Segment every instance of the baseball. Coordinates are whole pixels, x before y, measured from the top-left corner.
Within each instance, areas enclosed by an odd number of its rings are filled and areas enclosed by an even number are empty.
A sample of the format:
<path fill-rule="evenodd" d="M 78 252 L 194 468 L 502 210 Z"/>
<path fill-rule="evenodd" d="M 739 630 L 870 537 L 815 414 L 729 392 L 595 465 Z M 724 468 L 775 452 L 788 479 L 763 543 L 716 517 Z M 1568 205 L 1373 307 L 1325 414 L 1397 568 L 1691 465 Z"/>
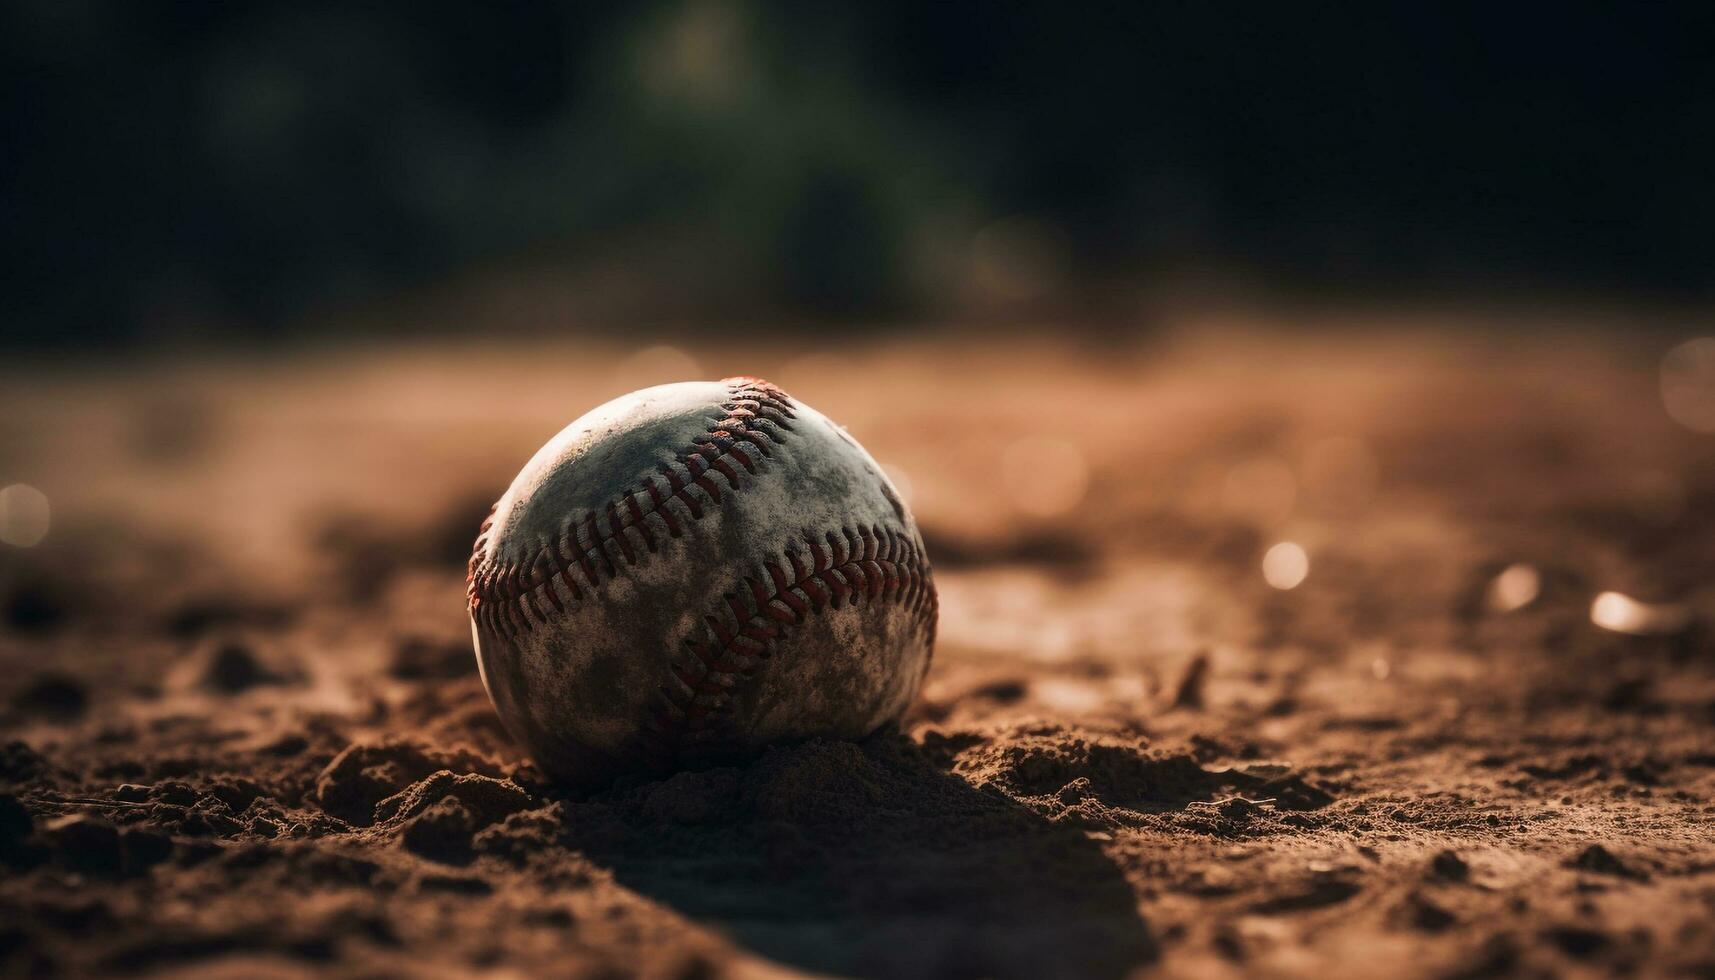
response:
<path fill-rule="evenodd" d="M 880 467 L 844 429 L 764 380 L 737 378 L 657 386 L 617 398 L 572 422 L 534 455 L 496 504 L 477 539 L 469 568 L 468 601 L 479 672 L 502 721 L 548 773 L 575 786 L 594 787 L 624 773 L 740 756 L 771 742 L 812 737 L 859 738 L 900 717 L 916 694 L 931 658 L 938 609 L 929 564 L 913 517 Z"/>

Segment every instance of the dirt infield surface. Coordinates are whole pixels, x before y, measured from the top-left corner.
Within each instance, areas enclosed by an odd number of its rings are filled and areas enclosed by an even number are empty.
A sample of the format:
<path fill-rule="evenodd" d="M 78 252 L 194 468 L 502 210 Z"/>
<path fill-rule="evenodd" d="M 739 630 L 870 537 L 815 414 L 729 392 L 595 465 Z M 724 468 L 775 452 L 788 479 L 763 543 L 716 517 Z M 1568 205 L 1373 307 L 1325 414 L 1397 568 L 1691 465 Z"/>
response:
<path fill-rule="evenodd" d="M 1003 339 L 962 331 L 821 350 L 712 344 L 705 353 L 560 345 L 381 347 L 132 364 L 11 366 L 0 383 L 0 482 L 38 486 L 52 502 L 52 529 L 35 548 L 0 547 L 0 973 L 34 975 L 161 972 L 197 976 L 581 975 L 1240 976 L 1715 975 L 1715 439 L 1680 428 L 1663 411 L 1657 367 L 1666 344 L 1599 330 L 1496 342 L 1471 333 L 1352 326 L 1286 334 L 1205 330 L 1138 341 Z M 644 383 L 759 374 L 847 425 L 893 473 L 923 525 L 941 596 L 940 640 L 925 692 L 902 732 L 774 749 L 748 766 L 636 779 L 589 797 L 557 791 L 505 739 L 475 673 L 463 604 L 465 559 L 485 508 L 539 444 L 584 409 Z"/>

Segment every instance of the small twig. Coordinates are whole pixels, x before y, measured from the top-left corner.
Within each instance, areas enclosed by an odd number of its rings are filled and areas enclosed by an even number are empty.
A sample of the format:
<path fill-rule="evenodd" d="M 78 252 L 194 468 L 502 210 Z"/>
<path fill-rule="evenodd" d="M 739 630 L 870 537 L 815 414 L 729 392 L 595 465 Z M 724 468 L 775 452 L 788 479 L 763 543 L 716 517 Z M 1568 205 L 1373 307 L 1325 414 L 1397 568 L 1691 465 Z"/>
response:
<path fill-rule="evenodd" d="M 1240 802 L 1255 806 L 1266 804 L 1272 804 L 1277 802 L 1277 798 L 1250 799 L 1240 796 L 1234 796 L 1228 798 L 1212 801 L 1191 801 L 1186 805 L 1190 806 L 1219 807 L 1229 803 Z"/>
<path fill-rule="evenodd" d="M 92 798 L 51 796 L 44 796 L 37 798 L 44 802 L 59 805 L 66 805 L 89 806 L 123 808 L 148 808 L 150 804 L 113 800 L 104 800 Z"/>

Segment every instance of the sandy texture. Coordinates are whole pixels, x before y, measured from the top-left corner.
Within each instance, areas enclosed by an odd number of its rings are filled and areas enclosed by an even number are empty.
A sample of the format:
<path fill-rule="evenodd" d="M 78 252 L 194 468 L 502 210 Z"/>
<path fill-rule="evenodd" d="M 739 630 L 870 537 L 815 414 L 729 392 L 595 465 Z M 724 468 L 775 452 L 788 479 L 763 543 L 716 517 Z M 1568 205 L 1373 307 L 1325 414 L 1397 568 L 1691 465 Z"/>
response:
<path fill-rule="evenodd" d="M 12 974 L 171 972 L 192 975 L 764 975 L 811 972 L 915 976 L 1715 974 L 1715 587 L 1715 445 L 1666 419 L 1656 383 L 1662 342 L 1596 332 L 1499 343 L 1373 325 L 1276 337 L 1230 334 L 1057 346 L 971 334 L 822 351 L 631 352 L 537 346 L 332 352 L 169 365 L 18 369 L 0 385 L 0 482 L 29 481 L 52 498 L 56 524 L 36 549 L 0 548 L 0 966 Z M 621 391 L 687 374 L 767 376 L 846 424 L 886 466 L 919 515 L 942 592 L 941 638 L 923 697 L 900 734 L 774 749 L 755 762 L 575 796 L 548 786 L 504 736 L 476 678 L 463 602 L 463 563 L 486 506 L 536 447 L 570 418 Z M 1688 614 L 1657 636 L 1624 636 L 1590 624 L 1592 597 L 1609 589 Z M 1305 549 L 1309 576 L 1286 592 L 1263 581 L 1262 556 L 1283 540 Z"/>

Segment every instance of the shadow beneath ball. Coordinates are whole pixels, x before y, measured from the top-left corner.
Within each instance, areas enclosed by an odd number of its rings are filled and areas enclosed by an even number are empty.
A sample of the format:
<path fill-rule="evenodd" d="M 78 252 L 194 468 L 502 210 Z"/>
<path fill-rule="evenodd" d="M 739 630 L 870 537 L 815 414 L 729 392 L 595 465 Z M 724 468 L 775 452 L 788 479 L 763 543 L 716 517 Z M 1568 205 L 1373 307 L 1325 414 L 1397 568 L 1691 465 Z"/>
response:
<path fill-rule="evenodd" d="M 660 782 L 612 792 L 566 808 L 566 843 L 612 871 L 620 883 L 711 927 L 767 959 L 809 971 L 862 976 L 1120 976 L 1156 958 L 1157 948 L 1122 875 L 1083 831 L 1052 824 L 995 790 L 978 790 L 935 765 L 916 745 L 898 734 L 884 734 L 859 744 L 819 742 L 772 750 L 749 766 L 680 773 Z"/>

